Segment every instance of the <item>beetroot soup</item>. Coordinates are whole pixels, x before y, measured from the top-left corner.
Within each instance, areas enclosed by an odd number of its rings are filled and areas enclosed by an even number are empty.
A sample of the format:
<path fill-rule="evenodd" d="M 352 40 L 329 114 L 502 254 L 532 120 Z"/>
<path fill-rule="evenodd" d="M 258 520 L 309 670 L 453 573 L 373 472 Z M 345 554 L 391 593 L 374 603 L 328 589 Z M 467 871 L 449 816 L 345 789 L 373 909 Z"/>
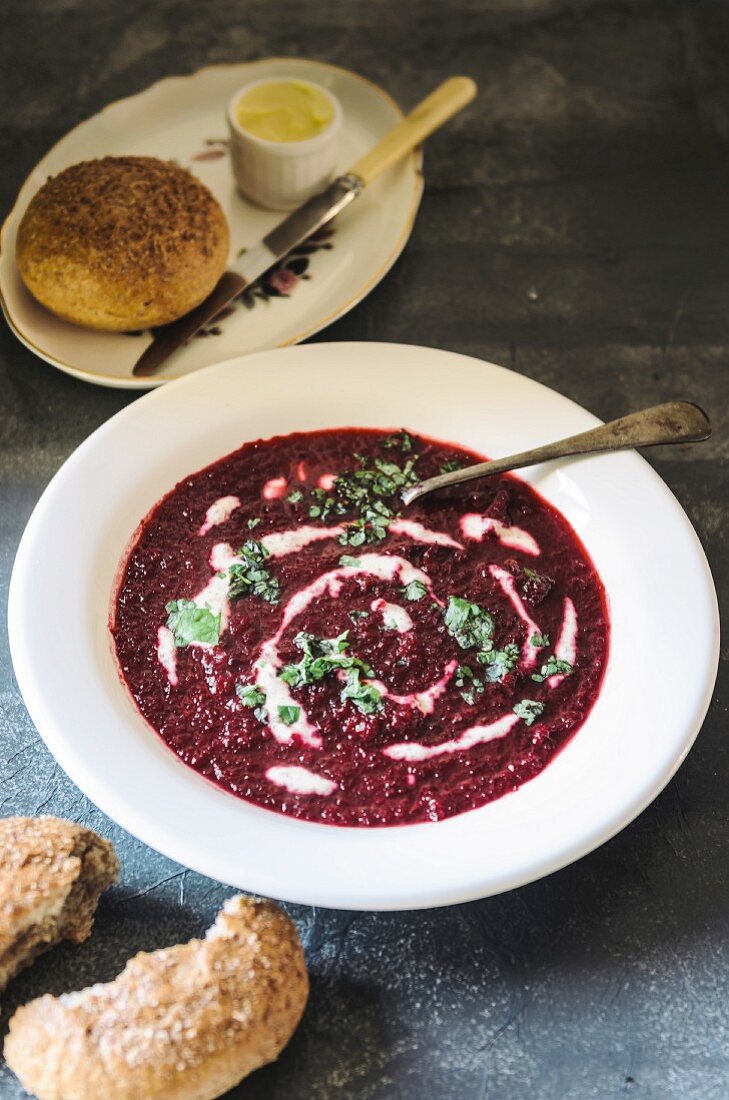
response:
<path fill-rule="evenodd" d="M 295 434 L 250 444 L 181 482 L 145 518 L 126 562 L 112 613 L 112 630 L 121 674 L 145 720 L 186 764 L 236 796 L 281 813 L 333 825 L 378 826 L 440 820 L 495 800 L 538 774 L 581 726 L 597 697 L 607 659 L 609 628 L 603 586 L 585 550 L 565 519 L 524 482 L 510 475 L 473 483 L 404 508 L 398 495 L 403 486 L 482 458 L 459 448 L 402 432 L 344 429 Z"/>

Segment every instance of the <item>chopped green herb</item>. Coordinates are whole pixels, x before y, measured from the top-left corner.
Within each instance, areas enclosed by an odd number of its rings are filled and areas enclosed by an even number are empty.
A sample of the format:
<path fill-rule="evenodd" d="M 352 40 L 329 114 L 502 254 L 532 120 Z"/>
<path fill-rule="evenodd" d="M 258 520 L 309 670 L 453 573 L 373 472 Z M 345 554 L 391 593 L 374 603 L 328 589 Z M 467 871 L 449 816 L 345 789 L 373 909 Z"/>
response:
<path fill-rule="evenodd" d="M 348 613 L 348 617 L 354 622 L 355 622 L 359 619 L 369 618 L 369 612 L 365 610 L 353 609 Z"/>
<path fill-rule="evenodd" d="M 253 530 L 257 526 L 259 525 L 261 521 L 260 517 L 255 517 L 248 520 L 247 523 L 249 530 Z"/>
<path fill-rule="evenodd" d="M 494 630 L 494 621 L 492 615 L 478 605 L 460 597 L 450 596 L 444 616 L 445 627 L 462 649 L 475 647 L 482 651 L 486 651 L 492 647 L 492 638 Z"/>
<path fill-rule="evenodd" d="M 426 585 L 418 579 L 414 579 L 404 586 L 400 588 L 400 592 L 408 601 L 418 601 L 427 594 L 428 590 Z"/>
<path fill-rule="evenodd" d="M 239 699 L 244 706 L 251 708 L 257 708 L 263 706 L 266 701 L 265 693 L 253 684 L 237 684 L 235 689 Z"/>
<path fill-rule="evenodd" d="M 532 674 L 531 679 L 536 682 L 540 683 L 553 675 L 570 675 L 573 671 L 573 666 L 568 662 L 557 658 L 552 654 L 541 667 L 540 672 Z"/>
<path fill-rule="evenodd" d="M 326 489 L 316 488 L 311 491 L 311 496 L 315 502 L 309 507 L 309 516 L 312 518 L 320 518 L 325 521 L 331 514 L 342 515 L 347 509 L 333 498 Z"/>
<path fill-rule="evenodd" d="M 296 664 L 285 665 L 279 674 L 280 679 L 294 688 L 319 682 L 327 675 L 339 669 L 361 668 L 366 674 L 372 674 L 369 666 L 358 658 L 348 654 L 348 631 L 345 631 L 335 639 L 320 639 L 310 633 L 300 632 L 294 639 L 294 643 L 303 653 L 302 659 Z"/>
<path fill-rule="evenodd" d="M 325 521 L 331 516 L 337 517 L 354 514 L 354 518 L 348 523 L 339 540 L 342 545 L 358 546 L 381 541 L 386 537 L 390 520 L 399 513 L 400 503 L 399 494 L 401 489 L 416 482 L 418 478 L 414 471 L 416 457 L 408 458 L 402 468 L 394 462 L 377 456 L 370 462 L 365 456 L 354 454 L 360 468 L 339 474 L 334 480 L 331 490 L 316 488 L 310 494 L 309 516 Z"/>
<path fill-rule="evenodd" d="M 358 709 L 364 714 L 371 714 L 382 709 L 382 695 L 374 685 L 367 683 L 362 683 L 360 679 L 360 670 L 357 666 L 348 671 L 346 684 L 341 693 L 341 698 L 351 700 Z"/>
<path fill-rule="evenodd" d="M 540 717 L 544 710 L 544 704 L 538 701 L 528 699 L 524 699 L 513 706 L 513 713 L 525 722 L 526 725 L 531 726 L 538 717 Z"/>
<path fill-rule="evenodd" d="M 290 705 L 282 705 L 278 707 L 278 716 L 285 725 L 290 726 L 294 724 L 299 718 L 301 710 L 300 706 Z"/>
<path fill-rule="evenodd" d="M 382 541 L 386 538 L 389 519 L 379 516 L 369 521 L 363 518 L 358 519 L 347 525 L 338 540 L 341 545 L 348 545 L 354 547 L 358 547 L 368 543 Z"/>
<path fill-rule="evenodd" d="M 549 647 L 550 643 L 549 635 L 536 633 L 530 637 L 530 644 L 535 648 L 544 648 Z"/>
<path fill-rule="evenodd" d="M 303 492 L 300 490 L 295 490 L 286 497 L 287 501 L 293 504 L 298 503 L 303 499 Z"/>
<path fill-rule="evenodd" d="M 359 567 L 360 561 L 357 557 L 345 554 L 340 556 L 339 561 L 339 565 L 346 567 Z"/>
<path fill-rule="evenodd" d="M 406 431 L 402 430 L 388 437 L 383 441 L 382 446 L 387 449 L 392 449 L 399 448 L 404 453 L 408 453 L 412 451 L 413 447 L 413 439 Z"/>
<path fill-rule="evenodd" d="M 165 604 L 168 615 L 167 626 L 173 633 L 176 647 L 184 647 L 194 642 L 215 646 L 219 640 L 221 617 L 214 614 L 208 607 L 200 607 L 191 600 L 181 599 Z"/>
<path fill-rule="evenodd" d="M 469 666 L 459 665 L 456 671 L 455 678 L 455 685 L 461 689 L 461 694 L 465 702 L 471 706 L 475 704 L 476 699 L 476 695 L 482 693 L 484 689 L 484 683 L 474 672 Z"/>
<path fill-rule="evenodd" d="M 262 724 L 268 721 L 268 713 L 265 707 L 266 698 L 265 693 L 255 685 L 236 684 L 236 692 L 242 704 L 254 710 L 254 715 Z"/>
<path fill-rule="evenodd" d="M 235 598 L 252 595 L 273 604 L 278 603 L 280 596 L 280 581 L 271 576 L 270 572 L 263 564 L 269 556 L 269 552 L 261 541 L 248 538 L 238 553 L 242 560 L 233 563 L 228 569 L 228 594 L 230 598 Z"/>
<path fill-rule="evenodd" d="M 485 666 L 484 677 L 487 683 L 502 682 L 504 678 L 518 663 L 520 652 L 519 647 L 512 643 L 508 643 L 502 650 L 490 648 L 478 652 L 477 657 L 478 662 Z"/>
<path fill-rule="evenodd" d="M 440 468 L 440 474 L 444 474 L 458 470 L 463 468 L 463 463 L 456 459 L 452 459 L 445 462 Z"/>

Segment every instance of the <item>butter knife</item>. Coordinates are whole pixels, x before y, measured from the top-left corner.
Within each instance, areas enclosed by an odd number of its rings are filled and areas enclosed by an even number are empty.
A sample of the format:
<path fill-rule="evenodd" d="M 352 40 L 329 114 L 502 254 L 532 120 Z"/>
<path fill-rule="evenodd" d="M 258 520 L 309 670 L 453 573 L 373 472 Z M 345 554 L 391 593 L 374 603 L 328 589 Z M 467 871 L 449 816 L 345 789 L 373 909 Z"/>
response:
<path fill-rule="evenodd" d="M 476 93 L 476 84 L 468 77 L 454 77 L 447 80 L 426 98 L 348 171 L 293 212 L 225 271 L 213 291 L 200 305 L 174 322 L 156 329 L 154 337 L 133 367 L 135 377 L 149 377 L 202 327 L 216 317 L 227 304 L 292 250 L 347 207 L 375 178 L 401 159 L 473 99 Z"/>

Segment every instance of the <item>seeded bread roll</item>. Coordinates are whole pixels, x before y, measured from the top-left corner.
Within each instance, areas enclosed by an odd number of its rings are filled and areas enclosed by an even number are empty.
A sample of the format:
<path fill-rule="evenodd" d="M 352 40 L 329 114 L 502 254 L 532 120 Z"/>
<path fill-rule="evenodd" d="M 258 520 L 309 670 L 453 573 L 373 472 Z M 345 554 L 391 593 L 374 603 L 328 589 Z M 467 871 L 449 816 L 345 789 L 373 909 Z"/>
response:
<path fill-rule="evenodd" d="M 30 963 L 40 954 L 64 939 L 80 944 L 90 935 L 95 911 L 101 892 L 117 878 L 119 865 L 111 844 L 86 828 L 58 818 L 44 816 L 37 818 L 15 817 L 0 819 L 0 992 L 19 970 Z"/>
<path fill-rule="evenodd" d="M 227 1091 L 249 1073 L 275 1059 L 287 1043 L 301 1018 L 308 994 L 308 981 L 303 952 L 294 925 L 274 903 L 237 896 L 228 900 L 204 939 L 133 957 L 115 981 L 57 997 L 46 995 L 19 1009 L 11 1019 L 4 1053 L 8 1064 L 25 1088 L 40 1100 L 212 1100 Z"/>
<path fill-rule="evenodd" d="M 168 323 L 196 307 L 212 290 L 226 267 L 230 236 L 225 215 L 209 190 L 190 173 L 171 163 L 148 157 L 107 157 L 75 164 L 47 181 L 29 204 L 18 229 L 16 256 L 21 277 L 36 299 L 62 319 L 96 330 L 132 331 Z"/>

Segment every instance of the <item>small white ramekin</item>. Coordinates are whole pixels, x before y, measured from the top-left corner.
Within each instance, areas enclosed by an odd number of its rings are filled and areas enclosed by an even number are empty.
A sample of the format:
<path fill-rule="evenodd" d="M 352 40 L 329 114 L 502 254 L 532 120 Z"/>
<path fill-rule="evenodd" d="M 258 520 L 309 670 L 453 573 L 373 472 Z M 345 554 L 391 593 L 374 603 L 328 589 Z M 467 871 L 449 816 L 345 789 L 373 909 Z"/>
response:
<path fill-rule="evenodd" d="M 333 116 L 328 126 L 316 136 L 302 141 L 288 142 L 277 142 L 264 139 L 250 133 L 239 124 L 235 116 L 235 107 L 246 92 L 259 85 L 281 82 L 285 77 L 268 78 L 248 83 L 238 89 L 229 102 L 227 110 L 227 119 L 230 136 L 230 152 L 232 169 L 238 188 L 249 198 L 260 205 L 274 210 L 292 210 L 322 189 L 332 177 L 336 164 L 339 134 L 342 121 L 342 110 L 338 100 L 329 90 L 311 81 L 300 81 L 323 93 L 332 104 Z"/>

